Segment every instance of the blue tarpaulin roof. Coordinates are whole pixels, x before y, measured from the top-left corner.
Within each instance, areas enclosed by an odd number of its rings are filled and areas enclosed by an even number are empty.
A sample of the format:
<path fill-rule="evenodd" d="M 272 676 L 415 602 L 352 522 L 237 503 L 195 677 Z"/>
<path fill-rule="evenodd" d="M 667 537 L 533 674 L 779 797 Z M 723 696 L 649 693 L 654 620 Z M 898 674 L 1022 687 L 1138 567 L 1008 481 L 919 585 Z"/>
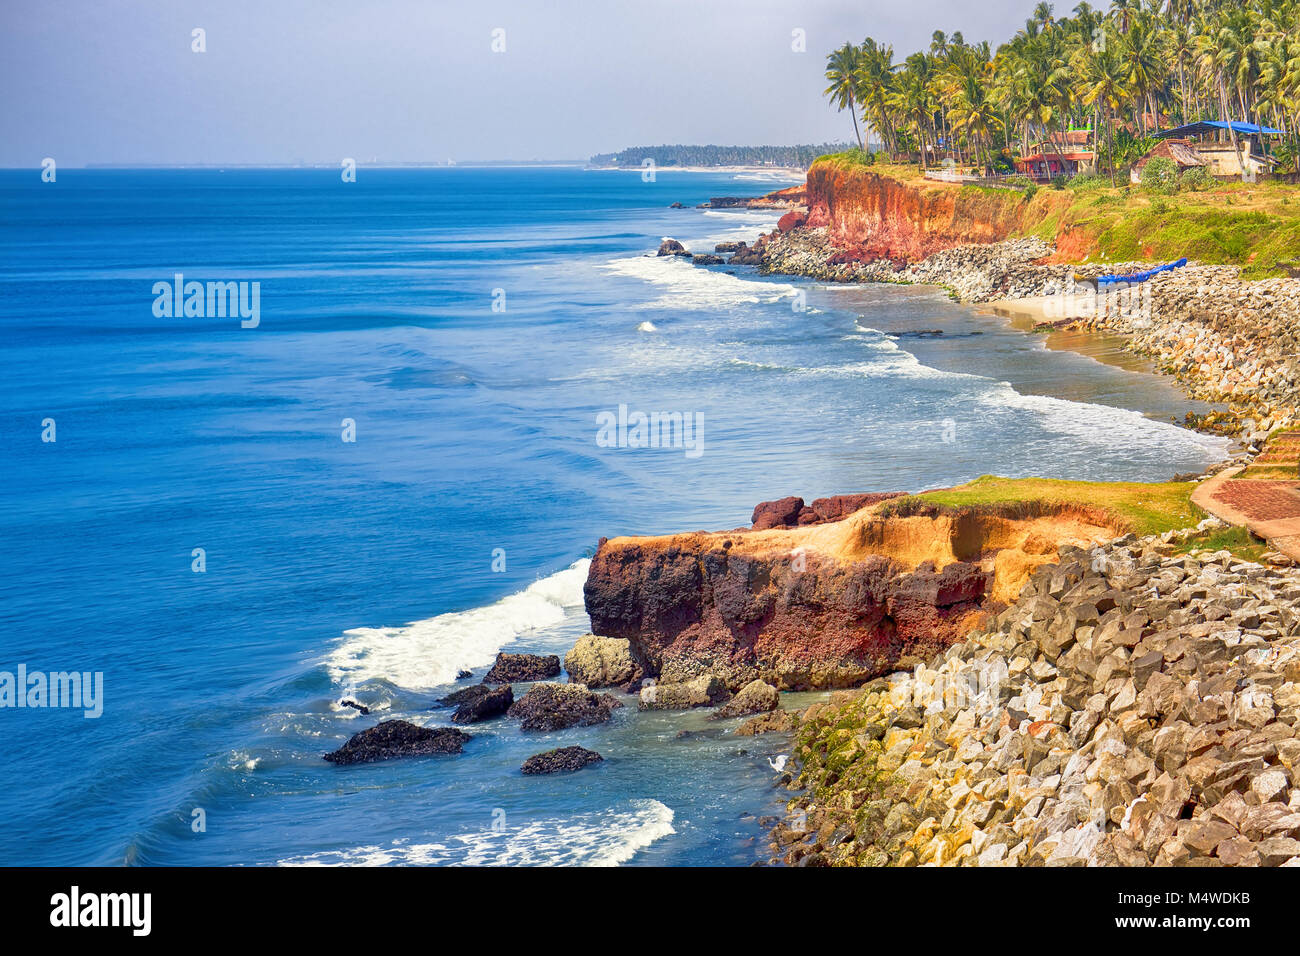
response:
<path fill-rule="evenodd" d="M 1240 134 L 1249 135 L 1280 135 L 1283 131 L 1240 121 L 1219 121 L 1202 121 L 1159 132 L 1154 135 L 1158 138 L 1162 138 L 1201 135 L 1210 132 L 1223 129 L 1231 129 Z"/>

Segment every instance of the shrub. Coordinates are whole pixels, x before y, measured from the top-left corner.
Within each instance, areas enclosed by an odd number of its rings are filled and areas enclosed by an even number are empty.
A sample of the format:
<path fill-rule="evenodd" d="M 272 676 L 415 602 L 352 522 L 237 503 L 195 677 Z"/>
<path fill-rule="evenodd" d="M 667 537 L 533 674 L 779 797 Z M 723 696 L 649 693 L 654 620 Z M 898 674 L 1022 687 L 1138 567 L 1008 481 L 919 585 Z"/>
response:
<path fill-rule="evenodd" d="M 1084 173 L 1074 177 L 1067 182 L 1067 186 L 1072 190 L 1079 191 L 1109 187 L 1110 183 L 1109 179 L 1096 173 Z"/>
<path fill-rule="evenodd" d="M 1141 170 L 1140 178 L 1143 188 L 1161 194 L 1167 195 L 1176 192 L 1178 187 L 1178 169 L 1173 160 L 1167 157 L 1160 156 L 1150 159 Z"/>
<path fill-rule="evenodd" d="M 1214 180 L 1205 167 L 1191 167 L 1182 174 L 1181 181 L 1182 188 L 1194 191 L 1201 191 L 1214 186 Z"/>

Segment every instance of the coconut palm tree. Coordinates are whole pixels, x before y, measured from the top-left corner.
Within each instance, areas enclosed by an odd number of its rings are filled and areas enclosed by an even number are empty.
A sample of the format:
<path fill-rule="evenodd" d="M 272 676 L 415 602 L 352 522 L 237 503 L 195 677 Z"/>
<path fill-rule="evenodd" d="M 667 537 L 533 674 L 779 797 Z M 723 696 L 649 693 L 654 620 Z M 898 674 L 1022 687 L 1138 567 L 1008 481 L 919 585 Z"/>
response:
<path fill-rule="evenodd" d="M 1108 44 L 1105 48 L 1092 52 L 1082 60 L 1084 71 L 1082 76 L 1081 101 L 1087 105 L 1097 105 L 1100 109 L 1107 136 L 1108 162 L 1112 186 L 1116 183 L 1114 158 L 1113 119 L 1131 97 L 1128 85 L 1128 72 L 1114 44 Z"/>
<path fill-rule="evenodd" d="M 834 51 L 828 56 L 825 77 L 829 84 L 822 94 L 829 97 L 840 112 L 847 108 L 852 115 L 855 134 L 859 149 L 864 147 L 857 121 L 857 106 L 855 97 L 858 71 L 861 58 L 860 50 L 847 41 L 842 47 Z"/>

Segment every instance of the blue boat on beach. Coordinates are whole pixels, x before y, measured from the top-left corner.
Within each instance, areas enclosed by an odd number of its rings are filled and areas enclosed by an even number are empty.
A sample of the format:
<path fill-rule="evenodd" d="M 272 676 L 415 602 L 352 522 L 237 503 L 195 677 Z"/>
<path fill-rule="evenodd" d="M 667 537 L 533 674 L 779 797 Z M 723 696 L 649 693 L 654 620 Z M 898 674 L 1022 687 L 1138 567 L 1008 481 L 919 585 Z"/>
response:
<path fill-rule="evenodd" d="M 1098 287 L 1105 285 L 1124 283 L 1132 284 L 1145 282 L 1158 274 L 1186 266 L 1188 261 L 1185 256 L 1177 260 L 1143 272 L 1126 275 L 1112 275 L 1097 277 L 1096 282 Z"/>

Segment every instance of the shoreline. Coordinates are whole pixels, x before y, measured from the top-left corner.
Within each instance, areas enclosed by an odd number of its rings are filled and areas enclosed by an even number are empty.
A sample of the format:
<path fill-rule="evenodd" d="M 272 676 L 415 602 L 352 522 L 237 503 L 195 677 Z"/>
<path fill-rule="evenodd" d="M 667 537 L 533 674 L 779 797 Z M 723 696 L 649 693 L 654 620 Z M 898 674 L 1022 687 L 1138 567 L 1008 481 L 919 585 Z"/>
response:
<path fill-rule="evenodd" d="M 756 673 L 718 642 L 726 630 L 701 630 L 698 652 L 641 621 L 629 628 L 618 622 L 630 594 L 664 607 L 693 594 L 665 561 L 673 553 L 715 564 L 700 596 L 707 615 L 746 614 L 749 601 L 765 611 L 757 642 L 786 641 L 796 655 L 815 654 L 814 687 L 852 687 L 759 729 L 794 731 L 791 767 L 778 769 L 778 783 L 792 792 L 785 819 L 771 828 L 772 863 L 791 865 L 1187 865 L 1300 865 L 1300 718 L 1300 575 L 1286 555 L 1264 550 L 1205 506 L 1205 496 L 1262 454 L 1266 470 L 1278 459 L 1268 443 L 1298 422 L 1295 353 L 1269 354 L 1292 334 L 1284 305 L 1300 299 L 1296 280 L 1243 281 L 1237 268 L 1192 265 L 1115 294 L 1097 296 L 1089 279 L 1140 272 L 1150 263 L 1045 264 L 1055 249 L 1038 239 L 945 248 L 918 261 L 863 260 L 831 245 L 825 228 L 808 228 L 799 212 L 767 235 L 693 256 L 695 266 L 752 265 L 759 276 L 793 275 L 828 283 L 931 285 L 1021 334 L 1042 334 L 1048 350 L 1074 352 L 1111 366 L 1169 379 L 1187 398 L 1227 408 L 1188 416 L 1183 427 L 1239 440 L 1202 475 L 1176 477 L 1188 502 L 1154 533 L 1098 529 L 1073 539 L 1059 502 L 1034 547 L 989 539 L 973 549 L 984 563 L 941 553 L 946 521 L 970 528 L 990 505 L 941 505 L 928 511 L 887 501 L 828 516 L 796 499 L 759 503 L 751 530 L 601 541 L 588 582 L 588 608 L 596 633 L 627 633 L 671 687 L 718 674 L 734 690 Z M 952 593 L 961 636 L 926 637 L 925 627 L 896 635 L 916 648 L 876 671 L 835 651 L 861 639 L 861 589 L 888 610 L 917 600 L 912 578 L 938 567 L 948 579 L 929 595 Z M 940 687 L 991 665 L 1003 668 L 989 698 L 951 700 Z M 1210 750 L 1169 752 L 1151 719 L 1177 716 L 1187 733 L 1209 737 Z M 1235 657 L 1248 648 L 1276 697 L 1240 699 Z M 761 663 L 754 678 L 777 691 L 808 687 L 806 670 Z M 809 608 L 763 601 L 768 579 L 784 594 L 812 588 L 818 598 Z M 843 585 L 873 561 L 895 562 L 888 583 Z M 1121 788 L 1099 767 L 1113 756 L 1144 768 Z M 1245 792 L 1273 815 L 1249 824 L 1236 812 Z M 932 493 L 936 500 L 980 501 L 963 486 Z M 1235 755 L 1242 768 L 1223 786 L 1211 785 Z M 832 541 L 870 540 L 866 552 L 833 550 Z M 802 575 L 786 566 L 807 547 L 813 556 Z M 1225 711 L 1252 715 L 1244 725 L 1217 723 Z M 727 578 L 732 561 L 745 564 L 744 582 Z M 1006 595 L 1005 603 L 981 601 L 986 587 Z M 936 561 L 915 565 L 923 541 Z M 650 587 L 656 578 L 678 581 L 677 590 Z M 1197 653 L 1166 649 L 1189 640 Z M 1025 584 L 1009 569 L 1028 564 Z M 1097 501 L 1118 484 L 1098 483 Z M 842 599 L 849 624 L 833 612 Z M 710 590 L 728 595 L 711 607 Z"/>
<path fill-rule="evenodd" d="M 915 262 L 853 259 L 831 244 L 824 229 L 800 225 L 761 236 L 727 262 L 756 265 L 761 274 L 797 275 L 832 283 L 937 284 L 955 300 L 984 308 L 1035 330 L 1053 333 L 1096 332 L 1117 336 L 1126 351 L 1147 361 L 1155 371 L 1172 376 L 1192 398 L 1229 409 L 1190 423 L 1199 430 L 1249 439 L 1276 428 L 1300 425 L 1300 293 L 1300 279 L 1243 280 L 1237 267 L 1190 265 L 1178 271 L 1159 275 L 1145 283 L 1098 295 L 1087 280 L 1106 274 L 1132 274 L 1150 267 L 1152 263 L 1042 264 L 1055 250 L 1040 239 L 1020 239 L 952 247 Z"/>

